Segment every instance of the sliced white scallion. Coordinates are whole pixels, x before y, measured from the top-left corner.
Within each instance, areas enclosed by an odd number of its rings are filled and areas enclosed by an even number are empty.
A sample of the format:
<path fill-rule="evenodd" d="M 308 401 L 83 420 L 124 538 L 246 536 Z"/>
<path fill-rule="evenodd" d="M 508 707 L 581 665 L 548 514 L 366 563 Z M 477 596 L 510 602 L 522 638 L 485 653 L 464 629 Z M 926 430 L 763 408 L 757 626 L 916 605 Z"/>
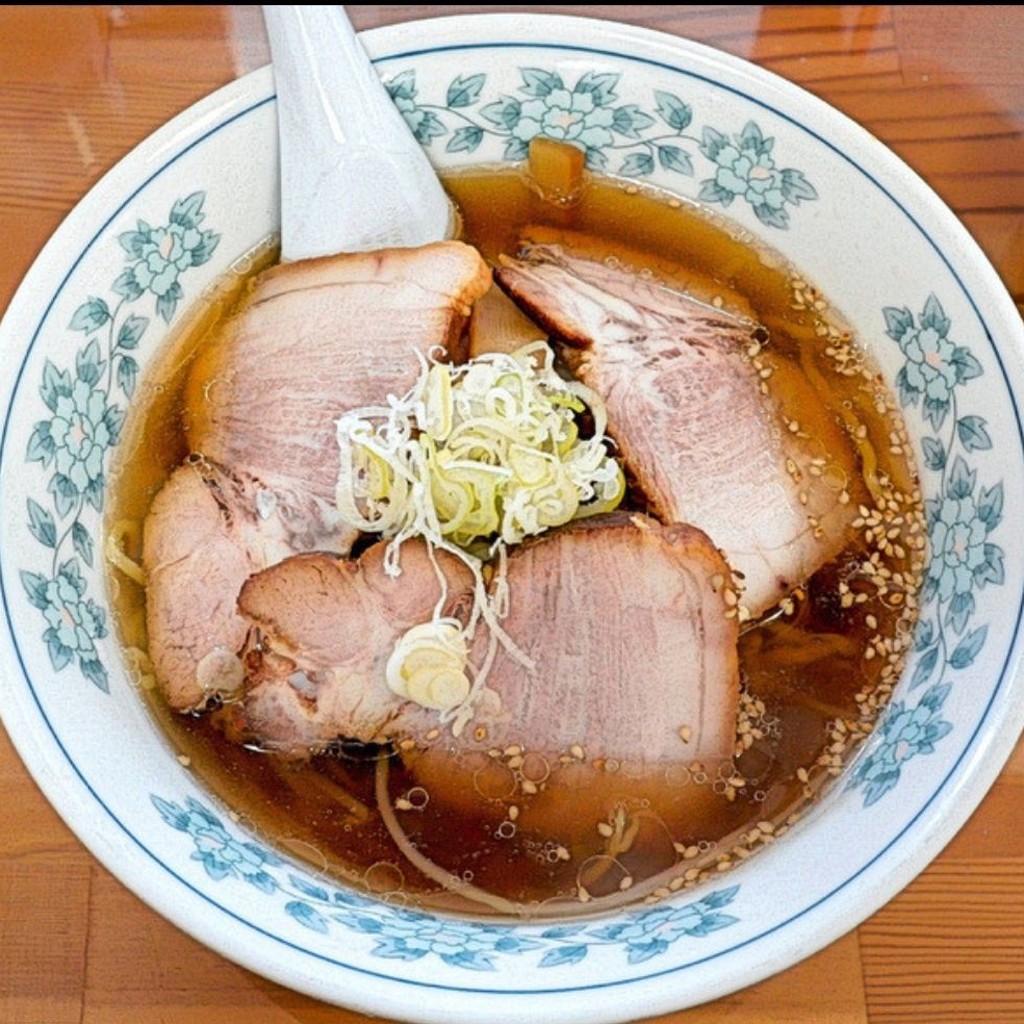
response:
<path fill-rule="evenodd" d="M 466 673 L 468 649 L 461 623 L 450 619 L 440 619 L 412 627 L 398 640 L 386 666 L 386 680 L 391 690 L 405 699 L 411 700 L 425 707 L 444 712 L 459 707 L 469 695 L 471 687 Z"/>

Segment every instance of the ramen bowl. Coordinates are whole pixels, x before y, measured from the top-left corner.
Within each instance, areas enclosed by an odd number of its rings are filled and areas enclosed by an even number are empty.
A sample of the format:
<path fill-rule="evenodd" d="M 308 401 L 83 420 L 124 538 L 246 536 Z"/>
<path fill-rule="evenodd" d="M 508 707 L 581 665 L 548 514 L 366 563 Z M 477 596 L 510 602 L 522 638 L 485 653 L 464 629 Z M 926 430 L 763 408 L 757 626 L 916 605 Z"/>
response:
<path fill-rule="evenodd" d="M 874 358 L 901 406 L 920 474 L 929 545 L 919 620 L 907 662 L 887 710 L 854 759 L 802 819 L 747 861 L 651 903 L 556 923 L 480 921 L 417 911 L 349 889 L 278 847 L 204 787 L 148 711 L 113 627 L 101 529 L 109 472 L 138 384 L 185 310 L 280 226 L 273 75 L 266 68 L 234 83 L 174 119 L 120 162 L 77 206 L 34 264 L 3 320 L 0 563 L 3 608 L 0 710 L 18 751 L 53 805 L 93 853 L 136 894 L 192 936 L 253 971 L 315 997 L 368 1013 L 413 1021 L 620 1021 L 694 1005 L 764 978 L 827 945 L 879 908 L 929 862 L 973 811 L 1008 755 L 1024 720 L 1020 666 L 1024 549 L 1004 510 L 1024 505 L 1023 326 L 999 279 L 956 219 L 909 169 L 858 126 L 790 84 L 733 58 L 672 37 L 597 21 L 496 15 L 408 24 L 370 32 L 365 40 L 396 104 L 433 161 L 442 169 L 522 161 L 530 139 L 543 132 L 584 147 L 591 168 L 702 203 L 793 262 L 841 311 Z"/>

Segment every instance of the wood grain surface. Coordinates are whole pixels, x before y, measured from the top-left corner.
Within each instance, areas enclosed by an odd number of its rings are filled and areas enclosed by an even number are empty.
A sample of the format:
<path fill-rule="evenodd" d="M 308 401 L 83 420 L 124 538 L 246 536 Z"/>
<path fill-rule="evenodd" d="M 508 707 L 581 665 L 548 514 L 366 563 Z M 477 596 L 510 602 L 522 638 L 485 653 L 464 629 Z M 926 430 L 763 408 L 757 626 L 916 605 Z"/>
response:
<path fill-rule="evenodd" d="M 710 44 L 777 72 L 837 106 L 888 144 L 936 189 L 979 241 L 1019 306 L 1024 303 L 1024 18 L 1023 6 L 681 6 L 675 5 L 511 7 L 371 5 L 348 8 L 358 28 L 447 13 L 511 10 L 595 15 L 651 27 Z M 0 12 L 0 308 L 4 308 L 36 253 L 70 208 L 113 163 L 172 114 L 270 58 L 258 6 L 2 6 Z M 157 916 L 94 861 L 46 803 L 0 731 L 0 1024 L 356 1024 L 367 1019 L 291 992 L 223 960 Z M 791 1024 L 944 1024 L 958 1022 L 1024 1023 L 1024 747 L 1020 743 L 990 793 L 963 830 L 923 874 L 882 910 L 834 944 L 784 973 L 714 1003 L 658 1018 L 664 1024 L 783 1022 Z"/>

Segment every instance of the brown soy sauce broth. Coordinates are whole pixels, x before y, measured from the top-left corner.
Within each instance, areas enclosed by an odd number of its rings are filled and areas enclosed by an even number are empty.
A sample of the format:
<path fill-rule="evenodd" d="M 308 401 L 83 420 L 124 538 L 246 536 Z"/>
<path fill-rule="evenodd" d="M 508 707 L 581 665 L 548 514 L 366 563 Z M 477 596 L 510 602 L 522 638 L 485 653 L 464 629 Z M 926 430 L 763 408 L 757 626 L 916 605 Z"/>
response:
<path fill-rule="evenodd" d="M 912 634 L 925 535 L 910 448 L 898 411 L 870 363 L 819 294 L 774 254 L 755 247 L 730 224 L 684 203 L 620 183 L 590 181 L 571 208 L 545 202 L 514 172 L 481 171 L 454 176 L 447 182 L 464 215 L 464 234 L 490 261 L 513 249 L 523 225 L 540 224 L 596 236 L 613 258 L 762 323 L 769 333 L 764 358 L 796 363 L 829 394 L 828 407 L 855 441 L 869 493 L 841 554 L 758 622 L 744 622 L 739 646 L 743 691 L 734 763 L 715 770 L 684 763 L 654 773 L 611 761 L 586 767 L 600 775 L 599 800 L 575 799 L 592 788 L 573 779 L 587 759 L 585 750 L 542 758 L 527 745 L 451 756 L 451 779 L 425 786 L 417 748 L 394 751 L 343 745 L 307 763 L 249 749 L 224 737 L 213 715 L 179 715 L 169 711 L 144 668 L 136 672 L 151 706 L 183 764 L 260 836 L 329 875 L 398 902 L 471 914 L 571 915 L 635 900 L 651 900 L 699 883 L 781 836 L 842 770 L 888 700 Z M 142 522 L 160 485 L 184 457 L 182 393 L 190 362 L 244 295 L 252 272 L 272 262 L 273 249 L 266 245 L 238 265 L 182 327 L 142 383 L 114 472 L 108 522 L 131 556 L 138 557 Z M 121 638 L 128 652 L 145 650 L 144 589 L 112 569 L 111 590 Z M 417 869 L 396 846 L 379 810 L 381 785 L 391 814 L 416 852 L 450 876 L 447 885 Z M 578 802 L 586 807 L 582 821 L 553 831 L 550 817 L 531 818 L 532 802 L 561 788 L 567 813 Z M 452 890 L 451 876 L 500 898 L 490 906 Z"/>

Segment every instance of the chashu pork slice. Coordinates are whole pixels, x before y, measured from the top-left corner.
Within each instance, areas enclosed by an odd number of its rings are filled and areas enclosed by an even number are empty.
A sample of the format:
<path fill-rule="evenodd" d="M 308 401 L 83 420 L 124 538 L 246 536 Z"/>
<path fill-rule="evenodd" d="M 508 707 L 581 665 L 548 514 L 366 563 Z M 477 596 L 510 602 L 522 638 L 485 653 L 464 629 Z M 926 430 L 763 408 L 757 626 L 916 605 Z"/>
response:
<path fill-rule="evenodd" d="M 172 708 L 188 710 L 203 706 L 212 695 L 232 691 L 241 685 L 244 673 L 238 656 L 249 627 L 236 611 L 237 594 L 248 575 L 292 553 L 287 528 L 272 509 L 260 512 L 260 489 L 197 457 L 177 468 L 155 498 L 143 529 L 143 566 L 147 579 L 146 611 L 149 652 L 159 684 Z"/>
<path fill-rule="evenodd" d="M 550 533 L 510 551 L 508 559 L 509 612 L 501 626 L 532 667 L 498 643 L 486 682 L 487 693 L 466 729 L 434 744 L 440 717 L 393 695 L 385 683 L 385 664 L 399 636 L 412 626 L 430 619 L 441 590 L 423 542 L 406 542 L 402 548 L 400 577 L 384 574 L 382 541 L 353 562 L 316 555 L 297 556 L 248 580 L 238 601 L 241 614 L 258 631 L 247 659 L 250 672 L 243 712 L 249 732 L 263 745 L 295 754 L 314 752 L 340 737 L 368 742 L 411 738 L 446 755 L 514 743 L 554 758 L 580 747 L 593 757 L 622 759 L 645 765 L 729 759 L 734 747 L 738 699 L 737 619 L 728 606 L 729 569 L 704 533 L 685 525 L 662 526 L 647 517 L 611 514 Z M 464 619 L 472 599 L 472 575 L 455 558 L 436 552 L 448 580 L 446 612 Z M 481 626 L 470 651 L 470 662 L 478 667 L 486 662 L 492 637 Z"/>
<path fill-rule="evenodd" d="M 494 277 L 533 319 L 564 341 L 561 352 L 574 373 L 606 401 L 609 431 L 624 457 L 628 473 L 654 515 L 664 522 L 688 522 L 707 532 L 743 581 L 743 604 L 753 616 L 760 614 L 842 549 L 860 495 L 859 472 L 853 445 L 841 426 L 825 412 L 822 400 L 802 373 L 783 360 L 754 359 L 749 352 L 760 349 L 763 331 L 753 324 L 721 312 L 624 267 L 578 255 L 565 245 L 526 241 L 517 259 L 505 259 Z M 789 422 L 800 424 L 797 433 L 788 429 Z M 762 373 L 771 371 L 766 387 Z"/>
<path fill-rule="evenodd" d="M 474 302 L 491 286 L 491 273 L 475 249 L 459 242 L 440 242 L 416 248 L 341 255 L 277 265 L 259 276 L 248 300 L 219 339 L 199 356 L 189 377 L 187 434 L 190 449 L 257 481 L 277 497 L 283 517 L 297 537 L 296 550 L 313 548 L 319 533 L 332 531 L 338 463 L 335 420 L 357 407 L 385 405 L 389 394 L 403 395 L 416 379 L 420 366 L 416 356 L 444 349 L 456 363 L 464 358 L 463 328 Z"/>
<path fill-rule="evenodd" d="M 737 616 L 729 603 L 730 571 L 720 552 L 702 531 L 682 523 L 663 526 L 647 516 L 618 512 L 580 521 L 511 550 L 507 566 L 509 609 L 500 626 L 531 664 L 525 668 L 519 656 L 499 643 L 486 682 L 500 702 L 496 712 L 477 714 L 473 724 L 487 746 L 519 745 L 554 757 L 582 748 L 589 758 L 617 759 L 645 765 L 728 759 L 735 743 L 739 688 Z M 489 641 L 487 634 L 478 634 L 470 651 L 471 661 L 483 662 Z"/>
<path fill-rule="evenodd" d="M 459 737 L 414 733 L 418 745 L 404 756 L 411 772 L 436 806 L 474 814 L 496 831 L 513 814 L 520 835 L 573 849 L 584 864 L 599 868 L 610 863 L 600 829 L 627 821 L 626 833 L 650 827 L 657 836 L 640 843 L 653 853 L 667 838 L 698 827 L 726 801 L 715 781 L 733 778 L 739 708 L 738 621 L 728 565 L 704 532 L 683 524 L 663 526 L 648 517 L 616 511 L 551 532 L 508 553 L 509 611 L 501 626 L 531 664 L 527 669 L 516 655 L 499 645 L 486 683 L 491 695 Z M 676 858 L 671 843 L 641 869 L 653 873 L 671 865 Z M 470 654 L 477 663 L 485 656 L 488 637 L 477 637 Z"/>
<path fill-rule="evenodd" d="M 402 727 L 395 722 L 403 710 L 419 721 L 421 709 L 410 707 L 386 686 L 385 665 L 397 641 L 410 627 L 430 621 L 438 605 L 442 615 L 463 619 L 472 601 L 474 577 L 461 561 L 442 551 L 431 554 L 422 540 L 409 540 L 401 546 L 399 576 L 388 575 L 383 562 L 387 543 L 381 540 L 356 559 L 340 559 L 322 553 L 296 555 L 250 578 L 243 586 L 238 601 L 239 612 L 254 629 L 246 656 L 247 692 L 239 710 L 241 732 L 265 748 L 292 755 L 315 753 L 340 737 L 368 743 L 385 741 Z"/>

